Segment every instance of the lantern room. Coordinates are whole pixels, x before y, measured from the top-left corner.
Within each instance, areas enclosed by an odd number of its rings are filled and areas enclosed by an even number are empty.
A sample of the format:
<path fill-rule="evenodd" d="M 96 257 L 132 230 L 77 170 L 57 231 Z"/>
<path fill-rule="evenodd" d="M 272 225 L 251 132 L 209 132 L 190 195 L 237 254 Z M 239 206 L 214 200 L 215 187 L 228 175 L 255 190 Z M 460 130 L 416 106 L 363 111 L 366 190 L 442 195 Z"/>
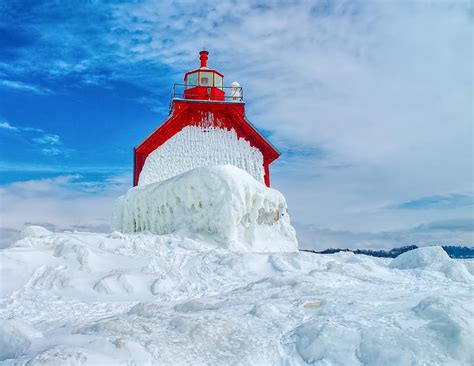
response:
<path fill-rule="evenodd" d="M 187 72 L 184 78 L 184 99 L 206 100 L 225 101 L 225 94 L 223 86 L 223 81 L 224 75 L 213 69 L 207 68 L 208 52 L 204 50 L 200 52 L 200 61 L 201 63 L 200 68 Z"/>

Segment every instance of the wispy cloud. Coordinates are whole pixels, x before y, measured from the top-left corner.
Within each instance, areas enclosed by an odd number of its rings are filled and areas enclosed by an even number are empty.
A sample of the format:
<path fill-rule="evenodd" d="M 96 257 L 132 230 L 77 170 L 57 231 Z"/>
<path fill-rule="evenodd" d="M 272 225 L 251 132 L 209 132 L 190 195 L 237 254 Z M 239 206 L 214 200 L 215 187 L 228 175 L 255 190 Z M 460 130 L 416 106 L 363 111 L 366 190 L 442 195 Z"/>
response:
<path fill-rule="evenodd" d="M 46 155 L 47 156 L 57 156 L 65 153 L 63 152 L 65 151 L 55 148 L 44 148 L 40 150 L 42 154 Z"/>
<path fill-rule="evenodd" d="M 454 194 L 439 195 L 429 196 L 407 201 L 390 207 L 388 208 L 413 210 L 428 209 L 448 209 L 453 208 L 470 206 L 474 206 L 474 194 L 460 194 L 452 193 Z"/>
<path fill-rule="evenodd" d="M 11 125 L 8 121 L 4 121 L 0 122 L 0 129 L 3 129 L 18 132 L 33 132 L 44 133 L 44 131 L 42 129 L 30 127 L 19 126 L 15 126 Z"/>
<path fill-rule="evenodd" d="M 125 193 L 130 186 L 130 178 L 128 174 L 108 178 L 104 181 L 91 181 L 85 180 L 79 175 L 60 176 L 55 178 L 32 180 L 0 186 L 0 215 L 2 219 L 0 231 L 12 233 L 22 229 L 26 225 L 39 224 L 59 230 L 76 229 L 96 229 L 100 227 L 102 231 L 106 231 L 110 226 L 110 222 L 115 201 L 118 196 Z M 13 236 L 9 235 L 9 240 L 13 240 Z"/>
<path fill-rule="evenodd" d="M 18 81 L 8 80 L 0 80 L 0 87 L 16 90 L 26 92 L 28 92 L 40 95 L 50 95 L 54 93 L 49 89 L 44 87 L 43 87 Z"/>
<path fill-rule="evenodd" d="M 465 219 L 456 219 L 436 221 L 427 224 L 423 224 L 416 227 L 415 230 L 419 232 L 447 231 L 448 232 L 467 232 L 471 234 L 471 238 L 474 234 L 474 218 L 473 217 Z"/>
<path fill-rule="evenodd" d="M 41 129 L 37 128 L 20 126 L 12 126 L 8 121 L 4 121 L 0 123 L 0 128 L 7 132 L 16 134 L 20 134 L 26 138 L 42 155 L 49 156 L 68 155 L 74 150 L 65 147 L 59 135 L 51 134 L 45 132 Z"/>
<path fill-rule="evenodd" d="M 19 129 L 16 127 L 12 126 L 7 122 L 3 121 L 5 122 L 0 122 L 0 128 L 3 129 L 14 131 L 16 131 Z"/>
<path fill-rule="evenodd" d="M 60 137 L 58 135 L 50 134 L 45 134 L 37 138 L 31 140 L 39 144 L 46 145 L 60 145 L 61 143 Z"/>
<path fill-rule="evenodd" d="M 0 162 L 0 172 L 16 171 L 32 173 L 50 173 L 65 174 L 72 173 L 89 174 L 91 173 L 104 174 L 108 176 L 115 173 L 123 173 L 131 170 L 131 165 L 121 165 L 123 166 L 111 165 L 100 166 L 94 165 L 86 165 L 82 164 L 77 166 L 70 164 L 65 165 L 57 164 L 52 165 L 48 164 L 22 163 L 16 163 Z"/>

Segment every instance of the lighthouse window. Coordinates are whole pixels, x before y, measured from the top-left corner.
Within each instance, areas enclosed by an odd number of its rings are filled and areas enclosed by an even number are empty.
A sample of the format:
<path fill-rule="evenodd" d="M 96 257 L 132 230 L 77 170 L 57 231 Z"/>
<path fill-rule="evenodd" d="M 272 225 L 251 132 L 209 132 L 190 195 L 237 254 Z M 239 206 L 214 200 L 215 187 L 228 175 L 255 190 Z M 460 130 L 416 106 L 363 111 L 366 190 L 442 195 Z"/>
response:
<path fill-rule="evenodd" d="M 187 83 L 188 87 L 191 86 L 197 86 L 198 84 L 198 74 L 197 72 L 195 73 L 189 74 L 187 78 Z"/>
<path fill-rule="evenodd" d="M 210 72 L 200 72 L 200 85 L 203 86 L 212 86 L 213 82 L 213 74 Z"/>
<path fill-rule="evenodd" d="M 223 80 L 222 76 L 218 75 L 219 74 L 214 74 L 214 86 L 218 88 L 222 89 L 223 84 Z"/>

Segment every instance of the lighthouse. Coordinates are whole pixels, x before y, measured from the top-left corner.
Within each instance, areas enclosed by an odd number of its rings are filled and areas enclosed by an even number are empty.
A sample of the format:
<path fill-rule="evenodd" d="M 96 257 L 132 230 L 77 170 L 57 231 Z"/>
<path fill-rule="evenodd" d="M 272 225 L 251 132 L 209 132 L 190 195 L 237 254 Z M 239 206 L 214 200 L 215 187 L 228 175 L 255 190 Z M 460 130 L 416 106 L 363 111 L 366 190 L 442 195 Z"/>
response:
<path fill-rule="evenodd" d="M 208 51 L 202 50 L 200 54 L 200 66 L 184 74 L 184 83 L 174 85 L 168 118 L 142 142 L 134 150 L 134 187 L 162 181 L 198 167 L 231 164 L 246 171 L 257 180 L 270 186 L 270 176 L 269 165 L 281 155 L 272 144 L 251 124 L 246 115 L 242 89 L 238 83 L 233 82 L 230 87 L 224 86 L 224 75 L 218 71 L 208 67 Z"/>
<path fill-rule="evenodd" d="M 134 187 L 118 199 L 114 211 L 112 228 L 123 233 L 141 232 L 146 231 L 161 235 L 167 234 L 180 235 L 198 240 L 205 240 L 226 249 L 242 251 L 297 251 L 298 245 L 295 230 L 291 225 L 285 198 L 280 192 L 270 187 L 270 164 L 281 155 L 262 134 L 246 118 L 242 87 L 234 81 L 228 88 L 224 83 L 224 75 L 208 66 L 208 51 L 200 51 L 200 66 L 185 73 L 183 82 L 174 86 L 167 119 L 141 143 L 134 150 Z"/>

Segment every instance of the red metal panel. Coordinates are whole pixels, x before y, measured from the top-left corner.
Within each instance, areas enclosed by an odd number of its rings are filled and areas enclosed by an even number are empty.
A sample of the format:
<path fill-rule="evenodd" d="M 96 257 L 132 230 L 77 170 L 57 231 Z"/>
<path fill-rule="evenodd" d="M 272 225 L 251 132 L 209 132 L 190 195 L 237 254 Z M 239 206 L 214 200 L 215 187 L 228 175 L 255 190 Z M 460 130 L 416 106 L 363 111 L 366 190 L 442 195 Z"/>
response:
<path fill-rule="evenodd" d="M 195 87 L 186 89 L 184 92 L 184 99 L 203 100 L 208 100 L 225 101 L 225 95 L 224 91 L 218 88 L 214 87 L 197 86 Z"/>

